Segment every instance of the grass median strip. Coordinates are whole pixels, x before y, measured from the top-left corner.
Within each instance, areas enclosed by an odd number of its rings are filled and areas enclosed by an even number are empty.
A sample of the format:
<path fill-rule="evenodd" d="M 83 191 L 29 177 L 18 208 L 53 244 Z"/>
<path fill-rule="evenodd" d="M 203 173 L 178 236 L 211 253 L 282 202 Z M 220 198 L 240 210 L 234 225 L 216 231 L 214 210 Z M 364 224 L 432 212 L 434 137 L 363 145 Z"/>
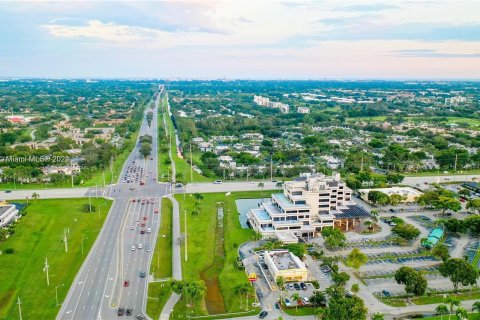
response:
<path fill-rule="evenodd" d="M 60 308 L 57 304 L 55 295 L 57 287 L 59 304 L 63 301 L 77 273 L 100 231 L 108 211 L 111 205 L 111 201 L 100 199 L 92 199 L 92 204 L 96 209 L 94 213 L 83 213 L 82 206 L 89 201 L 85 199 L 50 199 L 33 202 L 25 209 L 27 214 L 18 221 L 15 227 L 15 234 L 6 240 L 0 243 L 0 251 L 4 252 L 8 248 L 14 248 L 15 254 L 0 254 L 0 319 L 19 319 L 17 297 L 21 298 L 23 319 L 54 319 Z M 46 257 L 48 260 L 50 285 L 47 285 L 46 273 L 43 271 Z M 65 245 L 63 239 L 65 230 L 67 230 L 68 252 L 65 252 Z"/>

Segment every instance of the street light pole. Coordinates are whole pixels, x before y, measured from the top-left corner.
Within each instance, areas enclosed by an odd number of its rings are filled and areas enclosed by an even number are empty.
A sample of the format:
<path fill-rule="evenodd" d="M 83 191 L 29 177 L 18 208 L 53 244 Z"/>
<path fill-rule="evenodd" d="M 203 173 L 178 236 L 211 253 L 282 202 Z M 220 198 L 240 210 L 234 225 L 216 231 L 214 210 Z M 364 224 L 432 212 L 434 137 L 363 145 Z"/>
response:
<path fill-rule="evenodd" d="M 21 304 L 21 302 L 20 297 L 17 297 L 17 303 L 19 311 L 19 319 L 22 320 Z"/>
<path fill-rule="evenodd" d="M 44 272 L 46 272 L 47 283 L 48 287 L 50 283 L 49 282 L 49 275 L 48 271 L 49 267 L 48 262 L 48 258 L 45 259 Z"/>
<path fill-rule="evenodd" d="M 68 252 L 68 246 L 67 233 L 67 229 L 64 229 L 64 238 L 65 248 L 65 252 Z"/>

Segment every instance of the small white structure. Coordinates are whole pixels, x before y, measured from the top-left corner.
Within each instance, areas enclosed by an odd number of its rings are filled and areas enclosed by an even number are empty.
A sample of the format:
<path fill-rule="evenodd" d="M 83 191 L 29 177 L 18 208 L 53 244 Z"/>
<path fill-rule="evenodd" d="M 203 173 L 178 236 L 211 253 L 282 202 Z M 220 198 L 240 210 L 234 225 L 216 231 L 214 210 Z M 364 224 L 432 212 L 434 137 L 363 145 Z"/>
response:
<path fill-rule="evenodd" d="M 422 195 L 422 192 L 410 187 L 391 187 L 389 188 L 364 189 L 359 189 L 358 192 L 360 193 L 361 197 L 364 201 L 369 202 L 368 199 L 368 193 L 371 191 L 379 191 L 384 193 L 390 196 L 394 194 L 396 194 L 400 195 L 404 197 L 403 203 L 410 203 L 415 202 L 418 197 Z"/>
<path fill-rule="evenodd" d="M 297 109 L 297 113 L 302 114 L 308 114 L 310 113 L 310 109 L 307 107 L 298 107 Z"/>
<path fill-rule="evenodd" d="M 275 281 L 278 277 L 282 277 L 286 281 L 307 281 L 308 271 L 304 263 L 296 256 L 292 253 L 287 250 L 281 250 L 277 251 L 269 251 L 265 252 L 265 263 L 267 266 Z"/>
<path fill-rule="evenodd" d="M 0 227 L 3 227 L 15 220 L 16 221 L 17 219 L 18 211 L 15 206 L 15 205 L 8 204 L 5 202 L 0 202 Z"/>

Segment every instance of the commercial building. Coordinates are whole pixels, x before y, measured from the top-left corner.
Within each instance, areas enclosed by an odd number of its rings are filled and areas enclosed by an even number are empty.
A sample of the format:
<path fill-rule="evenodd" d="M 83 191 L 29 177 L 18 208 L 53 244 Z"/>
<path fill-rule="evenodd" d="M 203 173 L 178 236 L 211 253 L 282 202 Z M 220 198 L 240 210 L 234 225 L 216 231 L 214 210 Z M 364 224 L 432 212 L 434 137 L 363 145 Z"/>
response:
<path fill-rule="evenodd" d="M 422 195 L 422 192 L 410 187 L 392 187 L 390 188 L 384 188 L 366 189 L 362 189 L 358 190 L 361 196 L 364 201 L 369 202 L 368 197 L 368 193 L 371 191 L 379 191 L 384 193 L 390 196 L 394 194 L 401 195 L 403 200 L 401 201 L 404 203 L 410 203 L 415 202 L 418 197 Z"/>
<path fill-rule="evenodd" d="M 308 271 L 304 263 L 296 256 L 287 250 L 282 250 L 280 251 L 269 251 L 265 252 L 264 259 L 269 271 L 273 277 L 276 282 L 277 277 L 282 277 L 286 281 L 307 281 Z"/>
<path fill-rule="evenodd" d="M 0 202 L 0 227 L 3 227 L 9 224 L 17 219 L 18 211 L 15 206 L 15 205 L 8 204 L 5 202 Z"/>
<path fill-rule="evenodd" d="M 262 234 L 263 238 L 276 238 L 286 243 L 298 242 L 298 236 L 307 239 L 315 236 L 325 227 L 336 227 L 346 231 L 351 230 L 360 223 L 360 219 L 369 218 L 369 213 L 362 208 L 357 206 L 352 200 L 352 191 L 340 178 L 340 174 L 336 173 L 331 177 L 320 174 L 307 174 L 292 181 L 284 182 L 283 193 L 272 194 L 270 201 L 261 203 L 258 208 L 251 209 L 247 215 L 249 223 L 253 229 Z"/>
<path fill-rule="evenodd" d="M 302 114 L 308 114 L 310 113 L 310 109 L 307 107 L 298 107 L 297 109 L 297 113 Z"/>

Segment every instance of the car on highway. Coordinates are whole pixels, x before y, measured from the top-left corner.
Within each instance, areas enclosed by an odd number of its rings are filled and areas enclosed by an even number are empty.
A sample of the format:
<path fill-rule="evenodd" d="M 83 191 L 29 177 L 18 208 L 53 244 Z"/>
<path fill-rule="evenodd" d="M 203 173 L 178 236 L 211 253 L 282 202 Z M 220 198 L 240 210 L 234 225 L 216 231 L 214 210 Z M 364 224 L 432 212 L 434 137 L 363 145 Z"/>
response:
<path fill-rule="evenodd" d="M 125 309 L 123 307 L 119 307 L 121 308 L 118 308 L 117 312 L 117 316 L 123 316 L 125 312 Z"/>
<path fill-rule="evenodd" d="M 141 234 L 145 234 L 145 230 L 141 230 L 140 233 Z"/>
<path fill-rule="evenodd" d="M 155 214 L 158 214 L 159 211 L 156 209 L 154 211 Z"/>
<path fill-rule="evenodd" d="M 126 315 L 129 316 L 133 315 L 132 314 L 132 309 L 127 309 L 126 311 Z"/>
<path fill-rule="evenodd" d="M 151 252 L 152 251 L 152 247 L 148 247 L 147 250 L 147 252 Z"/>
<path fill-rule="evenodd" d="M 142 222 L 141 227 L 145 227 L 145 223 L 143 223 Z"/>
<path fill-rule="evenodd" d="M 147 216 L 144 216 L 143 219 L 145 222 L 147 220 Z"/>
<path fill-rule="evenodd" d="M 216 180 L 212 183 L 215 184 L 221 184 L 224 182 L 221 180 Z"/>
<path fill-rule="evenodd" d="M 5 193 L 11 193 L 13 191 L 9 190 L 5 190 Z"/>
<path fill-rule="evenodd" d="M 139 274 L 140 278 L 145 278 L 146 277 L 146 273 L 143 271 L 142 270 Z"/>
<path fill-rule="evenodd" d="M 136 316 L 136 319 L 139 320 L 145 320 L 145 317 L 142 315 L 140 314 Z"/>
<path fill-rule="evenodd" d="M 134 230 L 134 226 L 130 226 L 130 230 Z"/>
<path fill-rule="evenodd" d="M 147 234 L 150 234 L 152 232 L 150 228 L 147 228 L 147 232 L 146 230 Z"/>
<path fill-rule="evenodd" d="M 268 314 L 268 312 L 267 311 L 263 311 L 259 314 L 259 318 L 261 319 L 265 318 Z"/>
<path fill-rule="evenodd" d="M 142 249 L 143 247 L 143 246 L 140 242 L 137 247 L 138 249 Z"/>
<path fill-rule="evenodd" d="M 132 245 L 134 246 L 131 246 L 131 251 L 135 251 L 136 250 L 136 246 Z"/>

